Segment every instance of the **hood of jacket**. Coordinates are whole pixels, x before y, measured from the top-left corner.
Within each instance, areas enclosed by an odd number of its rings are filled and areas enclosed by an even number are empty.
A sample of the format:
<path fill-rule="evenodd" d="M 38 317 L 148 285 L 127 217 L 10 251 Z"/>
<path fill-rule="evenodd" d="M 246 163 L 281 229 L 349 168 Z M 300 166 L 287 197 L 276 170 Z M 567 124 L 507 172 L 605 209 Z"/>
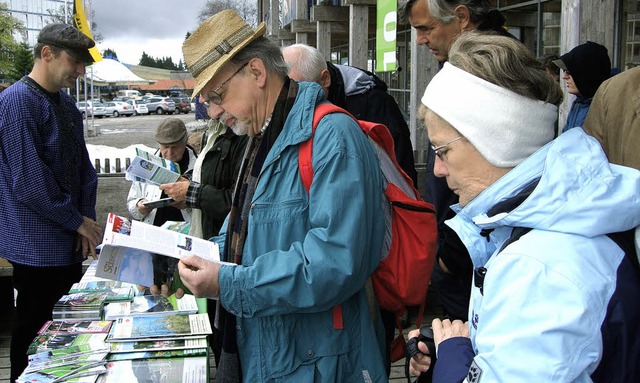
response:
<path fill-rule="evenodd" d="M 584 44 L 579 45 L 567 53 L 560 57 L 572 77 L 582 97 L 588 98 L 593 97 L 600 84 L 610 77 L 611 69 L 611 62 L 605 46 L 589 41 Z"/>
<path fill-rule="evenodd" d="M 457 204 L 452 207 L 458 214 L 447 222 L 458 234 L 469 250 L 475 265 L 484 264 L 491 255 L 510 235 L 512 227 L 522 227 L 592 237 L 620 231 L 625 231 L 640 225 L 640 170 L 610 164 L 597 141 L 588 135 L 579 127 L 568 131 L 536 152 L 481 193 L 462 209 Z"/>

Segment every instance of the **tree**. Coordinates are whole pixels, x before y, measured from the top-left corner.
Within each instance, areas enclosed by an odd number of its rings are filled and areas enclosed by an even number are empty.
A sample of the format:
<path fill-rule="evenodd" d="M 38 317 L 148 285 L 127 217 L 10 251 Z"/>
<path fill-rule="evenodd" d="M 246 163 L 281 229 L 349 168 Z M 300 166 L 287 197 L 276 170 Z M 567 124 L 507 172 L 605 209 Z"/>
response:
<path fill-rule="evenodd" d="M 156 63 L 155 60 L 148 55 L 143 50 L 142 55 L 139 64 L 140 66 L 144 66 L 155 67 Z"/>
<path fill-rule="evenodd" d="M 54 23 L 65 23 L 65 15 L 66 13 L 67 24 L 74 25 L 73 16 L 73 2 L 68 2 L 65 14 L 65 4 L 61 5 L 57 8 L 53 9 L 48 9 L 46 10 L 49 15 L 49 22 Z M 97 24 L 93 20 L 95 19 L 94 15 L 94 11 L 92 9 L 88 22 L 90 23 L 90 27 L 93 38 L 96 43 L 103 41 L 102 35 L 98 32 L 97 28 Z M 86 6 L 84 9 L 86 15 Z"/>
<path fill-rule="evenodd" d="M 209 17 L 226 9 L 232 9 L 250 25 L 256 28 L 258 19 L 257 16 L 256 2 L 252 2 L 241 0 L 207 0 L 207 1 L 199 13 L 198 18 L 200 23 Z"/>
<path fill-rule="evenodd" d="M 182 70 L 179 65 L 185 66 L 180 59 L 180 65 L 175 64 L 170 56 L 159 58 L 155 58 L 150 56 L 143 52 L 140 60 L 139 65 L 164 69 L 171 70 Z"/>
<path fill-rule="evenodd" d="M 29 47 L 27 43 L 24 42 L 19 45 L 14 54 L 13 67 L 9 73 L 9 77 L 13 80 L 18 80 L 30 72 L 33 67 L 34 61 L 33 51 Z"/>
<path fill-rule="evenodd" d="M 15 53 L 21 47 L 14 37 L 14 33 L 19 33 L 26 42 L 26 34 L 24 26 L 19 20 L 15 18 L 9 13 L 7 4 L 2 2 L 0 5 L 0 77 L 4 77 L 1 75 L 7 75 L 13 70 L 13 62 Z"/>

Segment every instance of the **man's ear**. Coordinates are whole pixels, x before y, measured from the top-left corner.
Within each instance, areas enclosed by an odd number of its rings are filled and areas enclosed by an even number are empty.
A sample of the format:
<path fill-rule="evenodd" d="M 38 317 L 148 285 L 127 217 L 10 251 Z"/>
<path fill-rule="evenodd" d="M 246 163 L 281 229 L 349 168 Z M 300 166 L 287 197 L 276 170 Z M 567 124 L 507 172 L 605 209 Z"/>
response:
<path fill-rule="evenodd" d="M 328 69 L 324 69 L 321 73 L 320 78 L 318 82 L 325 91 L 328 97 L 328 90 L 331 85 L 331 77 L 329 72 Z"/>
<path fill-rule="evenodd" d="M 44 45 L 41 50 L 40 55 L 41 59 L 42 59 L 47 62 L 54 58 L 54 54 L 49 45 Z"/>
<path fill-rule="evenodd" d="M 465 31 L 470 30 L 475 28 L 475 26 L 471 25 L 470 14 L 468 7 L 464 5 L 458 5 L 454 10 L 454 14 L 458 20 L 460 24 L 461 30 Z"/>
<path fill-rule="evenodd" d="M 250 60 L 248 65 L 249 71 L 249 75 L 253 81 L 254 79 L 260 88 L 266 85 L 266 77 L 267 72 L 266 68 L 262 60 L 257 58 L 253 58 L 255 59 Z"/>

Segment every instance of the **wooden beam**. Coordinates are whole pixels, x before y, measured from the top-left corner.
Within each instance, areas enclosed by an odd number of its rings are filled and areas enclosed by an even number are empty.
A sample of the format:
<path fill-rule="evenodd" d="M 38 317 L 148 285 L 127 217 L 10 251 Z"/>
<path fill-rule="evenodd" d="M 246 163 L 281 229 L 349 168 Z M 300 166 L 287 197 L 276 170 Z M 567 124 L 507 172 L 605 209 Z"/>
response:
<path fill-rule="evenodd" d="M 310 21 L 335 22 L 345 22 L 345 23 L 349 21 L 349 7 L 334 6 L 320 5 L 316 5 L 311 7 Z"/>
<path fill-rule="evenodd" d="M 290 26 L 292 33 L 316 33 L 317 28 L 316 26 L 316 22 L 312 22 L 308 20 L 300 19 L 293 19 Z"/>
<path fill-rule="evenodd" d="M 365 69 L 368 69 L 368 47 L 369 25 L 369 6 L 365 5 L 350 5 L 349 38 L 349 65 Z"/>

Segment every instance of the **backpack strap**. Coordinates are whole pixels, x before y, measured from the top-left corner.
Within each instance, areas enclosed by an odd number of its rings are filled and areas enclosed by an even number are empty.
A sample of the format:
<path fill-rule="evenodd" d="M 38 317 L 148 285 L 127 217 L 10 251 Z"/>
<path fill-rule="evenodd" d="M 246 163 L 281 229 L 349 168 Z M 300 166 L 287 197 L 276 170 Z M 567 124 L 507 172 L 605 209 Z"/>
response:
<path fill-rule="evenodd" d="M 324 102 L 316 106 L 314 113 L 311 137 L 306 141 L 300 144 L 299 149 L 298 166 L 301 179 L 307 193 L 310 193 L 310 189 L 313 178 L 314 172 L 312 164 L 313 138 L 317 127 L 321 119 L 328 114 L 337 112 L 346 114 L 355 119 L 352 115 L 343 109 L 335 105 L 328 102 Z M 339 304 L 333 308 L 333 323 L 334 329 L 343 329 L 344 327 L 342 312 L 342 306 Z"/>
<path fill-rule="evenodd" d="M 312 154 L 313 138 L 317 127 L 322 118 L 328 114 L 335 113 L 344 113 L 355 119 L 349 112 L 329 102 L 324 102 L 317 105 L 314 111 L 312 130 L 311 137 L 306 141 L 300 144 L 298 162 L 300 174 L 303 185 L 309 194 L 314 172 L 312 164 Z"/>

